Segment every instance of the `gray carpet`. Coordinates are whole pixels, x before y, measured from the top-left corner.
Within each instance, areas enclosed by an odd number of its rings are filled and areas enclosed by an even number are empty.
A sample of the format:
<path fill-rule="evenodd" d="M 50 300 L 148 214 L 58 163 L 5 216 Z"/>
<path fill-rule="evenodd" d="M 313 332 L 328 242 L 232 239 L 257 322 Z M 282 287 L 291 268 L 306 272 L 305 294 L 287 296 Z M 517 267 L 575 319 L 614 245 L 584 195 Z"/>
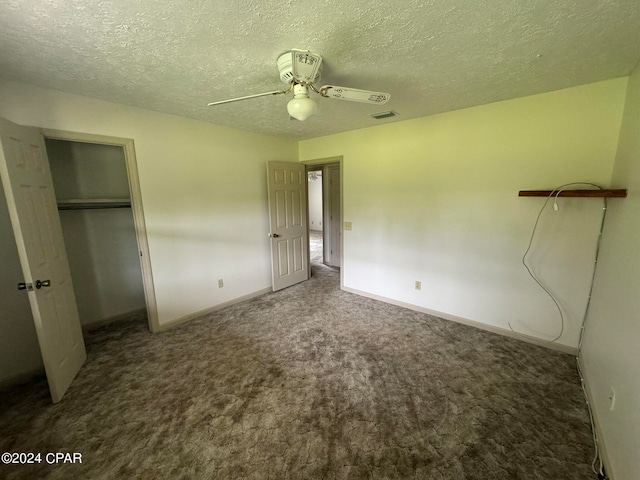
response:
<path fill-rule="evenodd" d="M 1 478 L 104 479 L 125 478 L 246 479 L 594 479 L 590 469 L 593 447 L 587 411 L 572 357 L 521 342 L 340 291 L 337 270 L 323 265 L 315 248 L 312 280 L 238 304 L 161 334 L 149 334 L 144 319 L 104 327 L 86 336 L 88 360 L 60 405 L 51 405 L 44 379 L 0 394 L 0 451 L 82 452 L 82 465 L 0 465 Z"/>

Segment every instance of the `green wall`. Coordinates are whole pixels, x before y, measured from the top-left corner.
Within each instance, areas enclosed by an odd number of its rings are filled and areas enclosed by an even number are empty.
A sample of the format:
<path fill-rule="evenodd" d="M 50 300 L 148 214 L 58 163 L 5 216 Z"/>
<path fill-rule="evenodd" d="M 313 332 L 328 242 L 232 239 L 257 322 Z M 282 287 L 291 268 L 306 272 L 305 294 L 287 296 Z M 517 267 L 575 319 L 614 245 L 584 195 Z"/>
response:
<path fill-rule="evenodd" d="M 548 341 L 560 332 L 560 321 L 553 303 L 528 276 L 520 261 L 528 243 L 534 221 L 544 199 L 518 198 L 518 190 L 548 188 L 575 181 L 586 181 L 608 186 L 612 173 L 627 81 L 623 78 L 436 115 L 303 141 L 299 143 L 300 161 L 343 155 L 344 221 L 352 222 L 353 230 L 344 232 L 344 284 L 347 289 L 507 331 L 510 324 L 516 331 Z M 575 348 L 584 310 L 602 204 L 592 199 L 562 199 L 558 213 L 545 213 L 532 252 L 534 267 L 558 296 L 566 317 L 565 331 L 558 343 Z M 422 291 L 414 290 L 415 280 L 422 281 Z"/>

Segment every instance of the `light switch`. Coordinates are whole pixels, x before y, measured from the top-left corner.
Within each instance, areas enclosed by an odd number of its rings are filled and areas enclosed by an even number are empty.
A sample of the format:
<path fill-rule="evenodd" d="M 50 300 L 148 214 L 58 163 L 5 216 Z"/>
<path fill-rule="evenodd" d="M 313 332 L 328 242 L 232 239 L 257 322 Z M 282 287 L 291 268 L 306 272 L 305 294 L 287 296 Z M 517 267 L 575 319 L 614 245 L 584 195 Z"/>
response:
<path fill-rule="evenodd" d="M 352 229 L 352 222 L 348 221 L 345 221 L 344 224 L 344 230 L 347 231 L 351 231 Z"/>

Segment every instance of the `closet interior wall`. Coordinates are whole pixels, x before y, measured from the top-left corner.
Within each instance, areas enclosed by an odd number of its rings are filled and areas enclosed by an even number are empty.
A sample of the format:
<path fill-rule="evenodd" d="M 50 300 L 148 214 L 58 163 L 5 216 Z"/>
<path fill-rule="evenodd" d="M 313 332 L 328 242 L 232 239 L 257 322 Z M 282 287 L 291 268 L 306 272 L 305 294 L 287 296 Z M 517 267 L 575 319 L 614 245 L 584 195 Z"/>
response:
<path fill-rule="evenodd" d="M 123 148 L 118 146 L 47 139 L 46 143 L 56 195 L 59 205 L 82 201 L 78 208 L 59 210 L 62 227 L 81 323 L 84 329 L 96 327 L 117 320 L 133 316 L 145 310 L 146 306 L 134 223 L 131 208 L 124 206 L 122 201 L 130 198 L 129 185 Z M 120 203 L 96 204 L 105 201 L 115 200 Z"/>

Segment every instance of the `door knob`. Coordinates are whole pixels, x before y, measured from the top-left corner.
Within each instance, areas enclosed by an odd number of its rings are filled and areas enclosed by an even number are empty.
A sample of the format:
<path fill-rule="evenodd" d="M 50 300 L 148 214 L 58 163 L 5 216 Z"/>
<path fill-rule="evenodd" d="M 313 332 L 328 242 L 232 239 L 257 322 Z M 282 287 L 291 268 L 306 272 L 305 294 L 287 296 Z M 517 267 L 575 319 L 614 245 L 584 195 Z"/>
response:
<path fill-rule="evenodd" d="M 279 238 L 280 236 L 279 234 L 273 233 L 275 234 L 270 234 L 270 237 L 273 238 Z"/>
<path fill-rule="evenodd" d="M 42 287 L 50 287 L 51 285 L 51 284 L 50 280 L 43 280 L 45 281 L 36 280 L 35 285 L 36 289 L 40 289 Z"/>

